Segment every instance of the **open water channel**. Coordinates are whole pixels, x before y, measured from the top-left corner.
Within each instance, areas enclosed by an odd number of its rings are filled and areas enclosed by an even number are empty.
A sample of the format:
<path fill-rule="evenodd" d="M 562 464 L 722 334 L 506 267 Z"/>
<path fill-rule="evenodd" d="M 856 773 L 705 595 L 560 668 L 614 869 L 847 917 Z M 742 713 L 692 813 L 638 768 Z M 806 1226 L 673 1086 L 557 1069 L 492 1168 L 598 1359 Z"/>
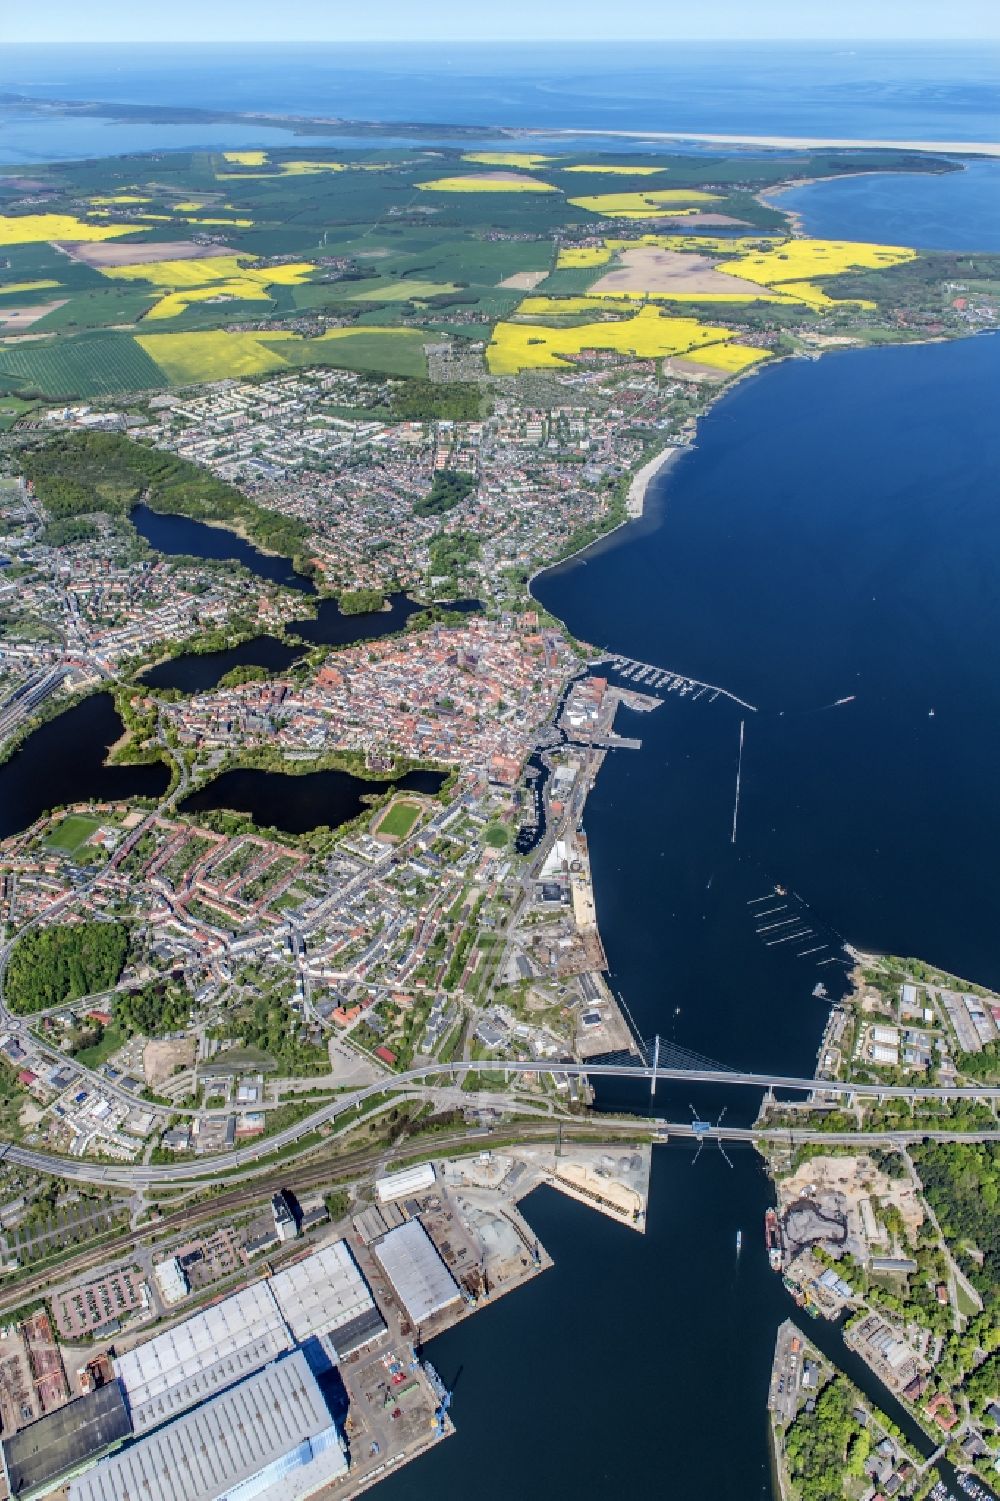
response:
<path fill-rule="evenodd" d="M 1000 681 L 992 669 L 1000 627 L 996 569 L 1000 548 L 1000 438 L 994 412 L 1000 381 L 1000 335 L 947 344 L 850 353 L 771 368 L 735 389 L 700 426 L 697 448 L 650 491 L 645 518 L 537 581 L 536 596 L 585 640 L 727 687 L 759 709 L 670 698 L 661 710 L 622 723 L 644 749 L 610 755 L 585 809 L 600 926 L 613 976 L 645 1036 L 655 1031 L 723 1062 L 793 1072 L 811 1071 L 826 1011 L 813 986 L 836 995 L 844 970 L 760 941 L 746 904 L 780 880 L 803 899 L 821 938 L 923 956 L 981 982 L 1000 985 L 994 870 L 1000 830 Z M 387 1484 L 387 1499 L 570 1497 L 625 1493 L 745 1501 L 773 1496 L 765 1401 L 776 1326 L 797 1311 L 765 1260 L 761 1218 L 774 1195 L 752 1150 L 701 1153 L 680 1144 L 655 1151 L 647 1234 L 641 1238 L 544 1189 L 523 1206 L 556 1267 L 529 1287 L 434 1342 L 431 1358 L 454 1387 L 457 1436 Z M 678 1120 L 727 1108 L 730 1123 L 756 1113 L 756 1097 L 659 1088 L 656 1113 Z M 912 1424 L 830 1325 L 806 1320 L 809 1334 L 916 1441 Z M 921 181 L 908 202 L 904 180 L 889 179 L 897 241 L 939 219 Z M 951 217 L 959 244 L 1000 250 L 1000 236 L 969 198 Z M 851 199 L 851 236 L 879 240 L 877 193 Z M 732 828 L 740 718 L 747 728 L 736 842 Z"/>

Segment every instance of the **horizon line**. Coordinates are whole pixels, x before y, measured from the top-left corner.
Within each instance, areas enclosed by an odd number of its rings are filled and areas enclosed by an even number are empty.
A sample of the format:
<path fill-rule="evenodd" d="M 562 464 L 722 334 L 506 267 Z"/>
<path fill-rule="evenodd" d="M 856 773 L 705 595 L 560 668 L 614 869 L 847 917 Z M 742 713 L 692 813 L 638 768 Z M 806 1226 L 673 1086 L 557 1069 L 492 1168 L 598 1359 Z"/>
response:
<path fill-rule="evenodd" d="M 683 37 L 660 35 L 566 37 L 557 35 L 504 37 L 496 36 L 466 39 L 443 36 L 410 35 L 339 38 L 330 36 L 305 36 L 288 39 L 267 36 L 236 42 L 225 36 L 197 38 L 136 37 L 108 40 L 69 36 L 61 40 L 23 38 L 6 42 L 4 47 L 81 47 L 95 49 L 126 46 L 180 47 L 213 45 L 226 46 L 234 50 L 255 46 L 337 45 L 346 47 L 403 44 L 410 46 L 439 46 L 443 43 L 456 46 L 534 45 L 557 42 L 560 46 L 599 45 L 606 46 L 657 43 L 680 45 L 708 45 L 719 46 L 752 44 L 863 47 L 890 45 L 898 47 L 925 47 L 943 44 L 1000 46 L 999 32 L 996 36 L 854 37 L 769 36 Z"/>

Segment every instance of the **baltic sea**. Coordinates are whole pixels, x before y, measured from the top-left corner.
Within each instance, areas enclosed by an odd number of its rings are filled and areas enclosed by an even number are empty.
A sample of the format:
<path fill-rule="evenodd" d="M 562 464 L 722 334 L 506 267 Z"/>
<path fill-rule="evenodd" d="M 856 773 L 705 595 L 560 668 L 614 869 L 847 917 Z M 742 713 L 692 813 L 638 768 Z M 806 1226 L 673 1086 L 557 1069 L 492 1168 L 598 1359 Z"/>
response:
<path fill-rule="evenodd" d="M 1000 680 L 997 675 L 1000 437 L 995 421 L 1000 336 L 957 343 L 840 354 L 765 370 L 725 398 L 700 426 L 698 445 L 649 496 L 645 518 L 537 583 L 538 598 L 583 638 L 724 685 L 750 701 L 737 842 L 730 842 L 740 710 L 677 699 L 626 728 L 643 737 L 643 751 L 610 756 L 586 810 L 601 927 L 614 976 L 641 1028 L 726 1062 L 810 1070 L 825 1015 L 816 980 L 833 989 L 843 970 L 760 944 L 745 903 L 779 880 L 805 900 L 823 937 L 922 955 L 977 980 L 997 985 L 995 853 L 1000 843 Z M 745 1501 L 772 1496 L 764 1399 L 775 1328 L 793 1307 L 766 1266 L 760 1225 L 770 1188 L 751 1151 L 701 1154 L 668 1146 L 655 1154 L 648 1234 L 642 1239 L 542 1190 L 524 1211 L 555 1260 L 553 1271 L 433 1344 L 430 1354 L 455 1393 L 456 1436 L 386 1484 L 385 1498 L 585 1497 L 610 1491 Z M 679 129 L 893 138 L 997 139 L 997 54 L 735 54 L 710 77 L 705 56 L 588 59 L 571 49 L 561 64 L 449 56 L 446 67 L 421 58 L 303 59 L 276 90 L 251 58 L 214 73 L 220 107 L 337 111 L 349 117 L 606 129 Z M 968 178 L 844 180 L 788 197 L 814 232 L 938 247 L 1000 249 L 993 173 Z M 4 59 L 0 88 L 37 97 L 138 98 L 174 105 L 206 97 L 196 72 L 178 96 L 183 60 L 48 57 Z M 60 122 L 23 116 L 0 132 L 0 159 L 22 162 L 79 151 Z M 149 137 L 95 122 L 84 138 L 87 152 L 146 148 Z M 658 1093 L 657 1111 L 688 1116 L 687 1094 Z M 756 1101 L 695 1101 L 746 1118 Z M 735 1261 L 735 1229 L 744 1229 L 743 1257 Z"/>

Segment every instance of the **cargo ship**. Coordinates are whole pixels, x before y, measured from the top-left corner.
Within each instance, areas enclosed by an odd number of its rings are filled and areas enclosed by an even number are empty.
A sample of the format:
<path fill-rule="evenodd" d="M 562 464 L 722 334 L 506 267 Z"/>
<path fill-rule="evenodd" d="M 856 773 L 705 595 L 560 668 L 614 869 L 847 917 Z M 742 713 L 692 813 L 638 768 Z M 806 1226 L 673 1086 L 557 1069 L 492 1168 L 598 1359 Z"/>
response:
<path fill-rule="evenodd" d="M 780 1229 L 776 1213 L 773 1209 L 768 1209 L 765 1215 L 765 1239 L 768 1252 L 769 1262 L 772 1270 L 779 1273 L 782 1269 L 783 1259 Z"/>

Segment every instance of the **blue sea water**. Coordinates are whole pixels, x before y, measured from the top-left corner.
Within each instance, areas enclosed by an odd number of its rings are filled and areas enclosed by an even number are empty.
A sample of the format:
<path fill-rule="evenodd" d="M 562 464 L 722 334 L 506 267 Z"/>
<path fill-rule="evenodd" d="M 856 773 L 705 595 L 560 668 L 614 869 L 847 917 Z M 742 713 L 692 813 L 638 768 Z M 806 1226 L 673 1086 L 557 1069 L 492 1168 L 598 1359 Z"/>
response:
<path fill-rule="evenodd" d="M 908 245 L 920 249 L 944 251 L 1000 250 L 1000 160 L 966 160 L 962 170 L 941 177 L 912 174 L 880 174 L 844 177 L 785 190 L 768 196 L 776 208 L 800 215 L 806 230 L 815 236 Z"/>
<path fill-rule="evenodd" d="M 654 714 L 626 715 L 622 730 L 642 737 L 642 750 L 609 755 L 585 810 L 600 924 L 612 974 L 642 1030 L 733 1065 L 795 1073 L 810 1071 L 827 1008 L 815 985 L 837 998 L 844 984 L 837 935 L 862 947 L 923 956 L 976 980 L 998 986 L 995 857 L 1000 837 L 1000 683 L 994 670 L 1000 611 L 994 576 L 1000 549 L 1000 434 L 995 421 L 1000 335 L 953 343 L 847 353 L 767 369 L 726 396 L 699 427 L 698 446 L 654 486 L 645 517 L 535 583 L 537 597 L 583 638 L 729 687 L 759 709 L 672 697 Z M 460 1439 L 428 1460 L 427 1476 L 458 1497 L 460 1469 L 488 1451 L 495 1462 L 478 1490 L 485 1500 L 504 1493 L 491 1476 L 522 1461 L 518 1435 L 528 1434 L 533 1478 L 522 1493 L 562 1497 L 604 1489 L 740 1501 L 771 1496 L 763 1400 L 775 1329 L 795 1308 L 763 1261 L 759 1222 L 769 1194 L 751 1153 L 733 1153 L 731 1170 L 713 1153 L 695 1167 L 682 1149 L 657 1149 L 648 1237 L 639 1246 L 547 1199 L 525 1205 L 557 1262 L 529 1300 L 445 1337 L 433 1357 L 461 1376 L 454 1404 Z M 756 1099 L 677 1085 L 657 1090 L 656 1111 L 672 1121 L 727 1108 L 730 1124 L 753 1114 Z M 781 881 L 814 936 L 774 947 L 754 919 L 755 903 Z M 531 1402 L 524 1425 L 498 1424 L 500 1389 L 545 1369 L 545 1345 L 552 1351 L 542 1419 Z M 579 1375 L 621 1415 L 608 1450 L 585 1453 Z M 886 1408 L 888 1395 L 840 1348 L 836 1329 L 810 1325 L 808 1332 Z M 732 836 L 741 719 L 746 727 L 738 823 Z M 416 1473 L 393 1481 L 400 1501 L 422 1494 Z M 735 1228 L 744 1228 L 744 1262 L 734 1262 Z"/>
<path fill-rule="evenodd" d="M 286 147 L 292 143 L 305 146 L 329 144 L 327 137 L 291 136 L 287 130 L 238 123 L 188 124 L 150 124 L 97 117 L 68 117 L 64 115 L 37 115 L 21 110 L 0 109 L 0 164 L 26 167 L 47 162 L 102 158 L 138 152 Z"/>
<path fill-rule="evenodd" d="M 182 107 L 252 110 L 364 120 L 606 131 L 679 131 L 888 139 L 993 140 L 1000 137 L 1000 47 L 804 44 L 576 43 L 508 45 L 329 45 L 266 47 L 6 46 L 0 54 L 0 91 L 46 101 L 69 98 Z M 40 121 L 37 136 L 23 113 L 13 126 L 0 127 L 0 160 L 41 160 L 43 156 L 148 149 L 153 142 L 143 126 L 125 147 L 122 128 L 94 129 L 71 122 Z M 164 146 L 273 143 L 266 126 L 232 138 L 229 127 L 155 127 Z"/>
<path fill-rule="evenodd" d="M 961 343 L 843 354 L 766 369 L 722 401 L 700 428 L 697 449 L 654 489 L 644 519 L 538 583 L 539 597 L 583 636 L 730 686 L 761 709 L 678 702 L 622 726 L 644 738 L 643 751 L 610 756 L 586 809 L 601 926 L 614 977 L 642 1027 L 725 1061 L 800 1071 L 810 1068 L 826 1008 L 811 992 L 820 977 L 835 994 L 843 972 L 761 942 L 746 904 L 779 879 L 802 896 L 821 936 L 919 953 L 977 979 L 998 983 L 994 865 L 999 839 L 1000 684 L 997 679 L 1000 446 L 993 412 L 1000 375 L 1000 336 Z M 683 1147 L 658 1151 L 648 1236 L 641 1239 L 545 1192 L 525 1207 L 556 1261 L 555 1271 L 437 1342 L 430 1353 L 455 1387 L 456 1437 L 386 1483 L 386 1500 L 438 1496 L 569 1498 L 618 1491 L 745 1501 L 771 1496 L 763 1399 L 775 1327 L 793 1308 L 765 1266 L 759 1223 L 769 1190 L 754 1155 L 734 1152 L 731 1170 L 714 1150 L 693 1169 Z M 539 53 L 301 54 L 162 54 L 8 51 L 0 62 L 0 87 L 42 98 L 71 96 L 264 109 L 336 112 L 353 117 L 573 127 L 979 140 L 999 137 L 996 50 L 836 51 L 816 48 Z M 956 248 L 1000 249 L 992 166 L 977 164 L 960 177 L 848 179 L 785 196 L 815 233 Z M 141 149 L 133 126 L 84 127 L 75 150 L 92 154 L 101 129 L 115 150 Z M 657 1108 L 675 1119 L 714 1103 L 679 1089 L 659 1093 Z M 737 843 L 731 827 L 740 717 L 748 723 Z M 79 124 L 46 120 L 45 154 L 54 155 L 59 132 L 71 155 Z M 753 1113 L 756 1100 L 719 1097 L 734 1119 Z M 736 1227 L 744 1229 L 744 1261 L 732 1253 Z M 809 1329 L 835 1349 L 834 1330 Z"/>

